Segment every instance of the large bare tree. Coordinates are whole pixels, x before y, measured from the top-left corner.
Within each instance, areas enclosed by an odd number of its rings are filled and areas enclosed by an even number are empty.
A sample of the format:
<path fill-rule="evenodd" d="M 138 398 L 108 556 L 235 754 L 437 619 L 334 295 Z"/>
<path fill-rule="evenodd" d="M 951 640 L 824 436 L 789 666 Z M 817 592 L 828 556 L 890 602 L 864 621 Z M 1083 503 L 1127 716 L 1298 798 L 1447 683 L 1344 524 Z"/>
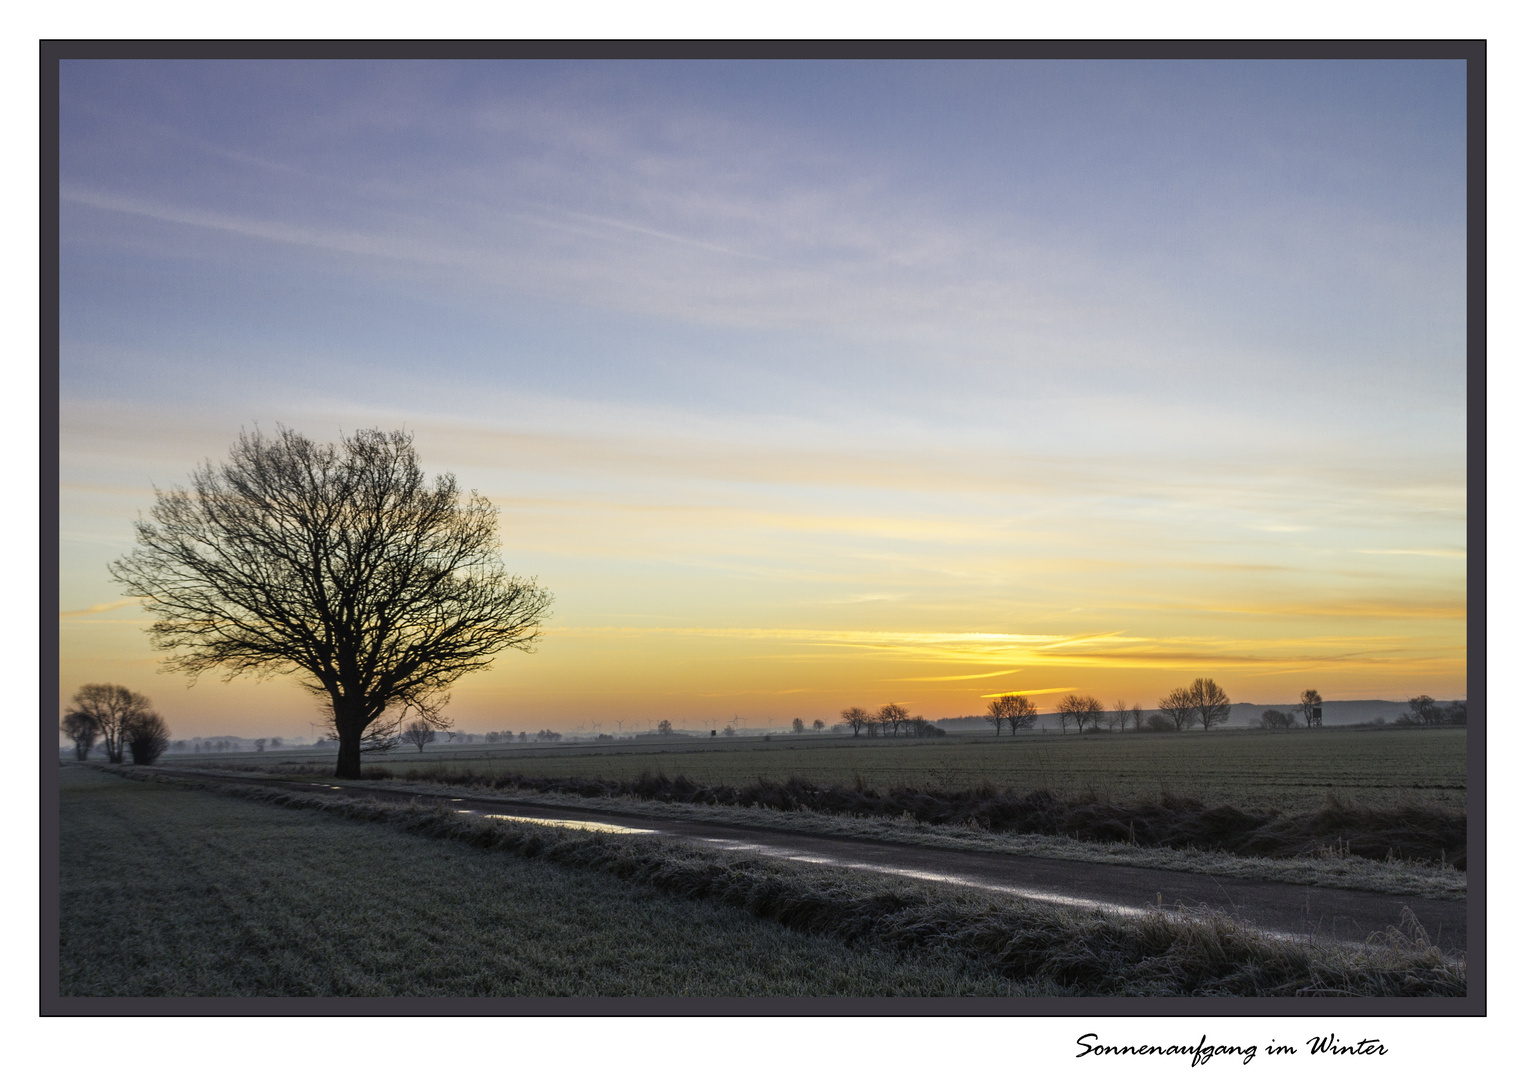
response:
<path fill-rule="evenodd" d="M 456 679 L 489 666 L 494 655 L 507 648 L 530 650 L 553 598 L 532 579 L 508 576 L 498 557 L 497 510 L 475 491 L 464 497 L 449 473 L 427 482 L 408 433 L 362 431 L 336 444 L 319 444 L 283 427 L 275 437 L 242 432 L 224 465 L 205 464 L 192 474 L 190 487 L 159 491 L 149 518 L 137 521 L 137 544 L 130 555 L 112 564 L 112 574 L 156 619 L 148 631 L 155 647 L 170 653 L 165 666 L 192 676 L 220 668 L 227 676 L 293 674 L 323 702 L 339 744 L 336 777 L 359 778 L 363 745 L 389 745 L 409 712 L 436 729 L 450 725 L 441 710 Z"/>

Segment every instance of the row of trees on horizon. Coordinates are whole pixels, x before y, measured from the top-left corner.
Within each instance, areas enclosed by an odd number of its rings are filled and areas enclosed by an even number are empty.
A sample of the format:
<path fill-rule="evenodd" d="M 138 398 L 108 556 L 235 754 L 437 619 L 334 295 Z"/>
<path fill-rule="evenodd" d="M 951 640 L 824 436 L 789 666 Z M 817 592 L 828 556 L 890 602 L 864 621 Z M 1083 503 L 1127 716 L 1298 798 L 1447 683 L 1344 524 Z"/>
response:
<path fill-rule="evenodd" d="M 1060 721 L 1062 733 L 1073 727 L 1079 735 L 1086 730 L 1149 731 L 1182 731 L 1201 724 L 1205 731 L 1227 722 L 1231 709 L 1229 697 L 1212 678 L 1198 678 L 1189 686 L 1174 689 L 1160 699 L 1157 712 L 1147 715 L 1140 704 L 1118 700 L 1109 711 L 1095 695 L 1071 693 L 1060 699 L 1051 715 Z M 1005 726 L 1012 734 L 1033 728 L 1039 716 L 1036 705 L 1022 694 L 1006 694 L 988 702 L 987 718 L 999 735 Z"/>
<path fill-rule="evenodd" d="M 239 749 L 244 741 L 225 738 L 169 741 L 169 728 L 145 696 L 114 684 L 88 684 L 77 691 L 59 728 L 73 742 L 76 759 L 84 761 L 99 742 L 111 763 L 121 764 L 129 753 L 135 765 L 153 764 L 171 746 L 178 752 L 226 752 Z M 1064 731 L 1178 732 L 1201 726 L 1205 731 L 1225 723 L 1231 711 L 1228 695 L 1211 679 L 1201 678 L 1160 698 L 1157 712 L 1146 713 L 1138 702 L 1130 704 L 1120 699 L 1108 710 L 1094 695 L 1070 694 L 1058 701 L 1053 716 Z M 833 731 L 850 730 L 853 735 L 932 737 L 946 735 L 946 729 L 891 702 L 873 712 L 857 706 L 843 709 Z M 1396 726 L 1466 725 L 1466 699 L 1443 704 L 1425 694 L 1408 699 L 1409 710 L 1391 722 Z M 1041 716 L 1035 704 L 1024 695 L 1006 694 L 989 701 L 986 719 L 999 733 L 1032 730 Z M 1322 697 L 1316 689 L 1304 690 L 1294 711 L 1264 710 L 1258 726 L 1266 730 L 1291 730 L 1302 720 L 1306 728 L 1322 727 Z M 446 733 L 451 740 L 499 742 L 560 742 L 563 734 L 547 729 L 536 732 L 491 731 L 481 735 Z M 402 728 L 400 740 L 420 750 L 437 739 L 433 726 L 417 721 Z M 282 738 L 252 739 L 257 751 L 283 748 Z M 673 723 L 663 719 L 654 729 L 657 735 L 675 735 Z M 791 726 L 796 735 L 806 732 L 806 722 L 796 717 Z M 819 734 L 827 728 L 819 718 L 809 726 Z M 1390 722 L 1381 717 L 1361 726 L 1384 726 Z M 725 735 L 736 735 L 736 729 L 728 724 Z M 322 747 L 330 740 L 320 737 L 314 743 Z"/>
<path fill-rule="evenodd" d="M 855 737 L 866 731 L 871 736 L 896 736 L 903 733 L 915 737 L 934 737 L 946 735 L 945 730 L 922 716 L 912 716 L 906 708 L 894 703 L 888 703 L 873 713 L 861 707 L 845 708 L 839 715 Z M 803 727 L 796 726 L 797 733 L 803 731 Z"/>

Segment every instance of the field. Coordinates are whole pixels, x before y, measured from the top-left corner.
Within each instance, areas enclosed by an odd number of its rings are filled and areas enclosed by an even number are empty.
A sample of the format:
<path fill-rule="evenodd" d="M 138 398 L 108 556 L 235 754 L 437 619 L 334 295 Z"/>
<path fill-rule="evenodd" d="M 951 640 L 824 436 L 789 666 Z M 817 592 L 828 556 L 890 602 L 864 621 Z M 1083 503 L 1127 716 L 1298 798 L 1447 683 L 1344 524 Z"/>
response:
<path fill-rule="evenodd" d="M 62 769 L 60 992 L 66 996 L 176 996 L 929 995 L 1007 995 L 1024 992 L 1025 984 L 1000 977 L 957 955 L 931 950 L 917 956 L 795 931 L 712 901 L 682 899 L 601 874 L 412 835 L 380 825 L 121 779 L 90 769 Z"/>
<path fill-rule="evenodd" d="M 646 773 L 683 776 L 696 783 L 741 785 L 762 778 L 782 781 L 794 776 L 820 784 L 863 784 L 882 791 L 895 786 L 955 790 L 985 785 L 1022 791 L 1046 789 L 1064 797 L 1093 794 L 1109 802 L 1156 798 L 1163 793 L 1254 810 L 1307 812 L 1319 809 L 1330 792 L 1366 808 L 1421 806 L 1460 811 L 1466 808 L 1466 731 L 1462 729 L 1357 730 L 1327 729 L 1286 733 L 1223 731 L 1209 733 L 987 737 L 950 736 L 940 739 L 879 739 L 814 736 L 711 740 L 636 741 L 572 746 L 440 746 L 422 754 L 400 748 L 366 765 L 398 779 L 429 779 L 445 774 L 549 776 L 628 780 Z M 297 754 L 232 755 L 219 758 L 168 757 L 162 764 L 204 762 L 208 764 L 323 765 L 333 757 L 308 751 Z"/>
<path fill-rule="evenodd" d="M 974 894 L 962 888 L 703 850 L 674 842 L 458 816 L 446 810 L 246 787 L 215 796 L 178 781 L 133 780 L 67 765 L 61 776 L 62 839 L 59 958 L 64 995 L 349 995 L 353 996 L 760 995 L 1453 995 L 1466 991 L 1466 966 L 1401 930 L 1367 946 L 1329 947 L 1253 934 L 1228 918 L 1181 919 L 1162 912 L 1124 918 Z"/>

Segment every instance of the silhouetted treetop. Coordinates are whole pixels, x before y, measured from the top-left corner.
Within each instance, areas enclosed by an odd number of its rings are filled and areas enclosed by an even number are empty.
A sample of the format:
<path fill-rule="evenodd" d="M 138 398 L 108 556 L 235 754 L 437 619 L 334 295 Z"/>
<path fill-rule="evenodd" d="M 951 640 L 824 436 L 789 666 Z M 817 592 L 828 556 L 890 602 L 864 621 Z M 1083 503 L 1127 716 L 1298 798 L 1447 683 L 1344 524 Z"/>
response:
<path fill-rule="evenodd" d="M 170 654 L 165 667 L 196 677 L 212 669 L 256 675 L 298 674 L 304 687 L 324 700 L 340 744 L 337 775 L 358 777 L 362 740 L 390 736 L 410 709 L 433 727 L 448 726 L 440 711 L 456 678 L 489 667 L 493 655 L 507 648 L 530 650 L 552 599 L 533 579 L 510 577 L 498 561 L 497 510 L 476 492 L 463 496 L 449 473 L 427 481 L 408 433 L 362 431 L 336 444 L 318 444 L 283 426 L 275 437 L 241 432 L 225 464 L 206 463 L 192 473 L 190 487 L 157 491 L 154 508 L 136 524 L 137 546 L 110 570 L 156 619 L 148 631 L 155 646 Z M 402 712 L 379 725 L 390 708 Z"/>

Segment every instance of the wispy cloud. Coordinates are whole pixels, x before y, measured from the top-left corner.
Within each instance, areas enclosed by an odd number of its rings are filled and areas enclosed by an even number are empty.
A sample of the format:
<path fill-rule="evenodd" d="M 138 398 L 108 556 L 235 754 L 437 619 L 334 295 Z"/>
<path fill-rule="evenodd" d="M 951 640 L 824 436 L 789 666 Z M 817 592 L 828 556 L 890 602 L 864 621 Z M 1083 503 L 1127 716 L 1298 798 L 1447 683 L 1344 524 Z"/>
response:
<path fill-rule="evenodd" d="M 930 682 L 945 682 L 977 680 L 1016 673 L 1020 669 L 1014 668 L 1003 670 L 966 675 L 926 676 L 910 677 L 894 680 L 895 681 Z"/>
<path fill-rule="evenodd" d="M 71 619 L 83 616 L 103 613 L 138 604 L 146 598 L 142 597 L 130 597 L 98 604 L 86 608 L 68 611 L 59 611 L 59 620 Z"/>
<path fill-rule="evenodd" d="M 981 698 L 997 698 L 1009 695 L 1015 695 L 1036 696 L 1056 693 L 1075 692 L 1079 688 L 1072 686 L 1023 689 L 1006 690 L 991 694 L 982 694 Z"/>
<path fill-rule="evenodd" d="M 1467 549 L 1454 549 L 1426 548 L 1428 549 L 1355 549 L 1362 554 L 1416 556 L 1450 559 L 1467 560 Z"/>

